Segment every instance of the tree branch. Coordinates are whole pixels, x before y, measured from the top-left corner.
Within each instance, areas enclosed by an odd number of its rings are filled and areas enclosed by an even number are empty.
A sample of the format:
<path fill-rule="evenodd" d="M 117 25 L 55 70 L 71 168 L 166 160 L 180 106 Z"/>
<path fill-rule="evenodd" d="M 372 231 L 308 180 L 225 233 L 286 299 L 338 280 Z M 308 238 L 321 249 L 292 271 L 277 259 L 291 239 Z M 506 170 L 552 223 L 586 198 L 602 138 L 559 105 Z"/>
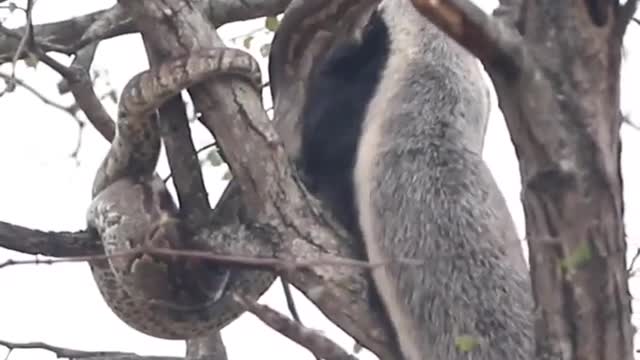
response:
<path fill-rule="evenodd" d="M 185 221 L 188 231 L 192 233 L 206 224 L 211 210 L 203 180 L 201 168 L 194 148 L 185 107 L 182 96 L 178 94 L 161 105 L 159 109 L 159 126 L 176 188 L 178 194 L 180 214 Z M 187 352 L 187 359 L 203 358 L 208 357 L 221 360 L 227 360 L 226 349 L 219 332 L 220 328 L 212 331 L 206 336 L 191 339 L 186 342 Z M 154 67 L 166 60 L 143 35 L 143 41 L 150 67 Z M 207 274 L 199 274 L 203 278 L 207 278 Z M 183 242 L 179 245 L 187 246 L 187 242 Z"/>
<path fill-rule="evenodd" d="M 95 236 L 89 235 L 86 231 L 70 232 L 48 232 L 35 230 L 1 221 L 0 222 L 0 246 L 10 250 L 36 255 L 38 254 L 46 256 L 58 257 L 79 256 L 89 256 L 104 253 L 100 240 Z"/>
<path fill-rule="evenodd" d="M 178 95 L 164 103 L 159 110 L 159 125 L 169 164 L 173 174 L 172 178 L 175 185 L 180 205 L 180 213 L 191 233 L 207 223 L 210 217 L 211 208 L 202 175 L 202 171 L 193 142 L 185 107 L 182 96 Z M 147 54 L 151 66 L 156 66 L 165 59 L 143 35 L 143 40 Z"/>
<path fill-rule="evenodd" d="M 355 357 L 350 355 L 335 343 L 318 332 L 306 328 L 298 322 L 290 320 L 283 315 L 265 305 L 261 305 L 253 301 L 238 297 L 237 300 L 250 312 L 270 327 L 280 333 L 312 352 L 316 358 L 328 360 L 357 360 Z"/>
<path fill-rule="evenodd" d="M 508 26 L 501 21 L 486 14 L 478 7 L 469 1 L 465 0 L 444 0 L 440 1 L 424 0 L 412 0 L 416 8 L 427 18 L 453 39 L 472 53 L 488 68 L 503 72 L 507 76 L 515 76 L 523 66 L 522 62 L 526 56 L 523 40 L 514 28 Z M 510 9 L 511 13 L 504 9 L 505 15 L 514 16 L 514 10 Z"/>
<path fill-rule="evenodd" d="M 156 356 L 141 356 L 133 353 L 98 351 L 85 351 L 59 347 L 40 342 L 18 343 L 0 340 L 0 346 L 8 348 L 10 352 L 16 349 L 38 349 L 50 351 L 55 354 L 57 358 L 81 359 L 90 360 L 185 360 L 183 358 Z"/>
<path fill-rule="evenodd" d="M 277 258 L 303 260 L 329 254 L 350 258 L 355 254 L 354 249 L 345 248 L 349 243 L 341 232 L 336 232 L 296 178 L 281 143 L 261 105 L 259 94 L 241 80 L 220 78 L 214 83 L 204 83 L 189 90 L 206 126 L 215 133 L 220 146 L 242 191 L 242 195 L 251 219 L 265 219 L 277 232 L 272 239 L 278 246 Z M 294 272 L 290 280 L 334 321 L 370 349 L 384 357 L 391 353 L 385 339 L 380 315 L 370 309 L 364 272 L 353 269 L 323 269 L 317 270 L 306 269 Z M 194 49 L 222 45 L 213 28 L 186 0 L 142 1 L 120 0 L 120 4 L 128 9 L 144 34 L 155 46 L 173 56 L 183 55 Z"/>
<path fill-rule="evenodd" d="M 42 45 L 42 50 L 46 52 L 51 51 L 61 52 L 70 55 L 75 53 L 87 45 L 94 42 L 137 31 L 129 15 L 121 9 L 120 5 L 116 5 L 108 9 L 99 11 L 67 20 L 34 26 L 33 33 L 36 42 Z M 242 1 L 228 0 L 199 0 L 192 3 L 199 9 L 205 13 L 211 23 L 217 26 L 236 21 L 246 20 L 264 16 L 272 16 L 281 13 L 291 0 L 246 0 Z M 5 35 L 0 35 L 0 64 L 11 60 L 16 52 L 19 40 Z M 92 32 L 87 33 L 87 29 L 95 23 L 99 23 Z M 22 34 L 25 28 L 17 28 L 17 33 Z"/>
<path fill-rule="evenodd" d="M 193 359 L 212 360 L 227 360 L 226 348 L 224 347 L 220 331 L 215 331 L 205 336 L 187 340 L 186 349 L 186 356 L 187 360 Z"/>

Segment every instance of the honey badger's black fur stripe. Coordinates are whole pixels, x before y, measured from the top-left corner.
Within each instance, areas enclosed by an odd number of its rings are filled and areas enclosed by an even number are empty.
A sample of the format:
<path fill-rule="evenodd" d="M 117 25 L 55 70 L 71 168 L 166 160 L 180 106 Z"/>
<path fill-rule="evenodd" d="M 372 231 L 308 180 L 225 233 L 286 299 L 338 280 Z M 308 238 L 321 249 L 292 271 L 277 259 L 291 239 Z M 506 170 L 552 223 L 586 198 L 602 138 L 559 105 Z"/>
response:
<path fill-rule="evenodd" d="M 308 88 L 308 100 L 304 110 L 301 153 L 298 160 L 311 190 L 328 205 L 343 224 L 363 240 L 370 260 L 375 261 L 390 257 L 425 259 L 424 266 L 395 265 L 374 269 L 372 276 L 379 295 L 390 318 L 405 360 L 507 360 L 527 360 L 533 357 L 533 302 L 528 272 L 513 223 L 503 198 L 482 158 L 482 149 L 488 118 L 487 90 L 475 59 L 418 14 L 409 0 L 384 0 L 381 8 L 374 15 L 362 39 L 337 48 L 318 69 Z M 456 345 L 464 336 L 476 344 L 467 352 Z"/>
<path fill-rule="evenodd" d="M 312 75 L 309 83 L 307 101 L 303 110 L 302 152 L 298 162 L 307 180 L 307 186 L 321 198 L 326 198 L 326 203 L 335 214 L 338 220 L 350 231 L 358 231 L 357 218 L 355 207 L 352 174 L 355 163 L 357 145 L 368 101 L 372 98 L 388 53 L 388 36 L 386 27 L 378 13 L 374 13 L 363 34 L 362 40 L 352 40 L 336 48 L 318 67 Z"/>

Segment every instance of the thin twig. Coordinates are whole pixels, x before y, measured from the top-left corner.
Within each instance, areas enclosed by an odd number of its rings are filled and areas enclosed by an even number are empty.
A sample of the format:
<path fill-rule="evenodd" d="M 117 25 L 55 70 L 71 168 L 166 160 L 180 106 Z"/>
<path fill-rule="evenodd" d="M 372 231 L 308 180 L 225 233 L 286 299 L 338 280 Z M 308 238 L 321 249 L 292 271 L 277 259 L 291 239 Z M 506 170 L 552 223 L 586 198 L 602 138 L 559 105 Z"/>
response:
<path fill-rule="evenodd" d="M 64 112 L 72 117 L 76 123 L 78 132 L 76 145 L 73 151 L 71 152 L 70 157 L 76 160 L 79 165 L 77 156 L 81 147 L 83 130 L 85 125 L 84 121 L 78 116 L 78 111 L 79 109 L 76 103 L 68 106 L 58 103 L 48 98 L 31 86 L 22 80 L 16 77 L 15 74 L 10 74 L 0 73 L 0 78 L 2 78 L 6 81 L 20 86 L 34 95 L 45 104 L 59 110 Z M 4 94 L 0 94 L 1 97 Z"/>
<path fill-rule="evenodd" d="M 279 272 L 286 272 L 298 269 L 325 266 L 348 266 L 366 269 L 374 268 L 391 264 L 400 264 L 414 266 L 421 266 L 427 261 L 436 261 L 463 256 L 460 252 L 447 256 L 440 255 L 436 258 L 414 259 L 398 258 L 375 262 L 371 262 L 335 256 L 329 256 L 306 260 L 284 260 L 272 257 L 263 257 L 215 254 L 210 252 L 193 250 L 181 250 L 165 248 L 150 248 L 140 247 L 131 250 L 114 253 L 110 255 L 97 255 L 62 257 L 54 259 L 34 259 L 18 260 L 8 259 L 0 264 L 0 268 L 18 265 L 51 265 L 61 263 L 68 263 L 110 259 L 114 258 L 135 256 L 144 254 L 183 257 L 213 261 L 217 264 L 273 270 Z"/>
<path fill-rule="evenodd" d="M 119 359 L 123 358 L 130 359 L 137 359 L 135 358 L 150 360 L 177 360 L 183 358 L 170 357 L 148 356 L 142 356 L 132 353 L 119 352 L 99 351 L 87 351 L 64 348 L 47 344 L 42 342 L 34 342 L 18 343 L 0 340 L 0 345 L 9 349 L 9 353 L 7 356 L 15 349 L 36 349 L 49 351 L 55 354 L 57 358 L 82 359 L 98 358 L 103 359 Z"/>
<path fill-rule="evenodd" d="M 16 51 L 12 60 L 12 77 L 15 78 L 16 65 L 21 56 L 25 50 L 27 46 L 27 42 L 33 39 L 32 34 L 33 29 L 32 18 L 32 14 L 33 4 L 32 0 L 27 0 L 27 7 L 25 11 L 26 21 L 26 26 L 25 31 L 21 38 Z"/>
<path fill-rule="evenodd" d="M 637 272 L 634 268 L 635 268 L 635 264 L 640 256 L 640 248 L 638 248 L 629 265 L 628 266 L 627 271 L 629 275 L 627 276 L 631 277 L 635 276 Z"/>
<path fill-rule="evenodd" d="M 287 304 L 288 309 L 291 314 L 293 319 L 302 325 L 302 322 L 296 307 L 290 288 L 290 284 L 285 278 L 281 276 L 280 279 Z"/>
<path fill-rule="evenodd" d="M 15 83 L 30 92 L 34 95 L 45 104 L 53 107 L 68 114 L 73 117 L 76 121 L 80 121 L 76 114 L 77 106 L 73 105 L 67 106 L 68 105 L 63 105 L 50 99 L 37 90 L 33 87 L 21 79 L 17 78 L 13 75 L 7 74 L 0 72 L 0 77 L 8 81 L 15 81 Z"/>

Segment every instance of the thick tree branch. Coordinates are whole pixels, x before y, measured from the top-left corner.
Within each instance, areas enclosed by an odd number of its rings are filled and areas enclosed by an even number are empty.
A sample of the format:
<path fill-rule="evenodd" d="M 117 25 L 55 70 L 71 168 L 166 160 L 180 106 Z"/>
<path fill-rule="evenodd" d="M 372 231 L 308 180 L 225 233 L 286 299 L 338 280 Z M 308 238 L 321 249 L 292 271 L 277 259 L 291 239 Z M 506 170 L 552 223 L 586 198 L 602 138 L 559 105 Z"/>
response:
<path fill-rule="evenodd" d="M 223 344 L 222 338 L 219 331 L 215 331 L 205 336 L 187 340 L 186 349 L 186 356 L 187 360 L 193 359 L 212 360 L 227 360 L 226 350 Z"/>
<path fill-rule="evenodd" d="M 164 103 L 159 110 L 159 125 L 169 164 L 172 171 L 172 177 L 178 196 L 180 207 L 180 214 L 192 232 L 209 221 L 211 209 L 203 179 L 201 167 L 194 147 L 185 106 L 180 94 Z M 156 66 L 166 59 L 143 37 L 144 43 L 150 66 Z"/>
<path fill-rule="evenodd" d="M 201 168 L 199 164 L 191 136 L 188 119 L 182 96 L 178 94 L 160 106 L 159 113 L 159 126 L 170 166 L 173 173 L 173 180 L 178 194 L 180 213 L 190 233 L 206 224 L 211 210 L 203 180 Z M 226 349 L 218 328 L 210 332 L 207 336 L 191 339 L 186 343 L 187 351 L 187 359 L 203 358 L 207 357 L 218 360 L 227 360 Z M 150 67 L 154 67 L 166 60 L 142 35 Z M 207 278 L 207 274 L 197 274 L 202 278 Z M 187 246 L 186 242 L 180 245 Z"/>
<path fill-rule="evenodd" d="M 35 230 L 1 221 L 0 222 L 0 246 L 10 250 L 36 255 L 38 254 L 46 256 L 58 257 L 79 256 L 89 256 L 104 253 L 100 240 L 96 236 L 92 236 L 85 231 L 71 232 L 48 232 Z"/>
<path fill-rule="evenodd" d="M 259 94 L 242 81 L 234 79 L 219 79 L 213 83 L 204 83 L 189 90 L 196 107 L 202 114 L 205 125 L 216 134 L 217 139 L 241 188 L 246 208 L 253 212 L 248 216 L 253 219 L 266 219 L 278 233 L 272 239 L 279 245 L 278 258 L 302 260 L 311 259 L 328 254 L 351 258 L 355 255 L 355 246 L 333 229 L 325 216 L 295 177 L 281 143 L 261 105 Z M 291 281 L 335 322 L 368 348 L 386 358 L 392 353 L 385 339 L 380 315 L 371 310 L 366 292 L 367 282 L 363 272 L 348 268 L 332 269 L 323 268 L 298 270 L 291 274 Z M 135 18 L 140 29 L 155 46 L 173 56 L 183 55 L 194 49 L 222 45 L 208 21 L 185 0 L 143 1 L 120 0 L 120 4 L 126 7 Z"/>
<path fill-rule="evenodd" d="M 468 0 L 445 0 L 441 1 L 423 0 L 412 0 L 416 8 L 443 31 L 480 59 L 485 66 L 502 71 L 507 76 L 513 76 L 522 68 L 526 50 L 521 37 L 514 28 L 497 19 L 486 14 L 478 7 Z M 515 9 L 504 10 L 504 14 L 514 18 Z"/>
<path fill-rule="evenodd" d="M 98 43 L 92 43 L 81 49 L 77 53 L 70 67 L 76 67 L 84 70 L 88 73 L 91 68 L 98 45 Z M 68 81 L 63 78 L 58 84 L 58 90 L 59 94 L 63 95 L 70 91 Z"/>

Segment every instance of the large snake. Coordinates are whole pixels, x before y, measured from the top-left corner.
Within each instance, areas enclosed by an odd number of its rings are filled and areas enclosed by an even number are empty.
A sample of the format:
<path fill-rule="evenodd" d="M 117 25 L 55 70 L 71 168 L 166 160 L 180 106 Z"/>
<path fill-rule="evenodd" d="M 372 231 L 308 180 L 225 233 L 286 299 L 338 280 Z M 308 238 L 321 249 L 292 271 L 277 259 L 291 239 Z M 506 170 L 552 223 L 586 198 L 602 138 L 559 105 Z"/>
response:
<path fill-rule="evenodd" d="M 199 262 L 175 258 L 133 254 L 136 247 L 180 248 L 184 232 L 178 217 L 178 211 L 164 183 L 155 172 L 159 154 L 161 141 L 158 129 L 156 110 L 161 104 L 184 89 L 210 78 L 226 75 L 239 76 L 259 89 L 261 77 L 258 63 L 251 55 L 239 49 L 215 48 L 211 50 L 193 52 L 186 57 L 171 60 L 136 75 L 128 82 L 120 96 L 116 132 L 109 151 L 98 170 L 93 184 L 91 205 L 87 213 L 88 228 L 98 232 L 106 254 L 113 256 L 105 260 L 93 260 L 89 262 L 96 283 L 107 304 L 118 317 L 130 326 L 151 336 L 170 339 L 182 339 L 193 338 L 221 328 L 238 316 L 240 311 L 228 311 L 216 303 L 225 289 L 230 273 Z"/>

